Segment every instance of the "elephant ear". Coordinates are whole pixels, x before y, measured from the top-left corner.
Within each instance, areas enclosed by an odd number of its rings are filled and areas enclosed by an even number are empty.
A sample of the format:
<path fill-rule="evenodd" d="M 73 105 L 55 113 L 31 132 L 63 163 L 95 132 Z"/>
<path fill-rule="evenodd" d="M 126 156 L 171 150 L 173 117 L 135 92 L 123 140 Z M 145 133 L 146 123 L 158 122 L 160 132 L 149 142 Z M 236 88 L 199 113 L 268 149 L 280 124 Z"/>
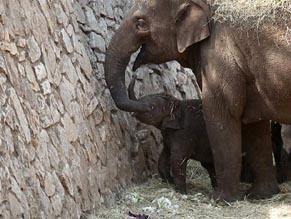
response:
<path fill-rule="evenodd" d="M 176 16 L 177 43 L 178 51 L 182 54 L 186 49 L 186 48 L 206 38 L 210 35 L 209 23 L 208 22 L 210 14 L 208 5 L 201 0 L 193 0 L 185 3 L 181 5 Z"/>
<path fill-rule="evenodd" d="M 161 127 L 161 129 L 165 129 L 167 128 L 172 129 L 179 130 L 184 128 L 184 118 L 181 106 L 180 107 L 179 105 L 174 108 L 172 113 L 163 119 Z"/>

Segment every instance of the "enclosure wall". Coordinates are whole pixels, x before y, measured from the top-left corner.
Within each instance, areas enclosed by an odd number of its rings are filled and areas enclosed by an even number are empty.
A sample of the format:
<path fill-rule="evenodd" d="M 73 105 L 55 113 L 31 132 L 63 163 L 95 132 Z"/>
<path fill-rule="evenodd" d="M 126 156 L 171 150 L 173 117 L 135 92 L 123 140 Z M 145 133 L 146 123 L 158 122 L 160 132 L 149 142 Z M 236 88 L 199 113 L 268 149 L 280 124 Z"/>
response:
<path fill-rule="evenodd" d="M 116 108 L 105 85 L 103 65 L 107 46 L 112 35 L 118 26 L 130 4 L 124 0 L 1 0 L 0 5 L 0 206 L 0 218 L 80 218 L 82 213 L 93 209 L 103 204 L 107 205 L 113 202 L 116 194 L 122 189 L 134 182 L 141 181 L 156 171 L 156 164 L 161 146 L 161 137 L 156 129 L 137 123 L 131 115 Z M 179 98 L 188 98 L 196 96 L 194 76 L 174 62 L 173 64 L 152 68 L 145 67 L 138 71 L 138 80 L 136 88 L 140 95 L 165 91 L 173 94 Z M 132 72 L 128 69 L 127 80 L 131 77 Z"/>

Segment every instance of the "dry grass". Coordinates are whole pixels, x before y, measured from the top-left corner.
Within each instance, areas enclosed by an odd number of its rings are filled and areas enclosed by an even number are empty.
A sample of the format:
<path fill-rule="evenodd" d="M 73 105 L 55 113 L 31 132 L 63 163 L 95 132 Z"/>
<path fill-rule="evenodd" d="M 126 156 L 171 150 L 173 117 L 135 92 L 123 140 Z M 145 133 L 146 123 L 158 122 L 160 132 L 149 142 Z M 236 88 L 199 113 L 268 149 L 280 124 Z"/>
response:
<path fill-rule="evenodd" d="M 192 161 L 188 169 L 188 195 L 182 195 L 177 193 L 167 184 L 162 182 L 158 177 L 154 177 L 144 184 L 134 186 L 123 193 L 121 199 L 117 201 L 116 205 L 109 208 L 98 209 L 93 215 L 88 215 L 87 219 L 99 219 L 103 218 L 118 219 L 131 219 L 127 215 L 128 211 L 135 213 L 150 215 L 149 219 L 186 219 L 201 218 L 206 219 L 210 218 L 221 219 L 245 219 L 291 219 L 291 183 L 286 183 L 281 185 L 281 193 L 269 199 L 254 201 L 245 200 L 231 203 L 222 202 L 216 203 L 209 197 L 212 191 L 208 176 L 202 167 L 195 162 Z M 242 189 L 244 190 L 250 185 L 242 184 Z"/>
<path fill-rule="evenodd" d="M 258 29 L 263 27 L 266 25 L 278 25 L 283 26 L 287 28 L 291 27 L 291 0 L 208 0 L 208 2 L 211 6 L 213 13 L 213 19 L 222 22 L 228 22 L 239 25 L 245 28 L 249 27 Z"/>

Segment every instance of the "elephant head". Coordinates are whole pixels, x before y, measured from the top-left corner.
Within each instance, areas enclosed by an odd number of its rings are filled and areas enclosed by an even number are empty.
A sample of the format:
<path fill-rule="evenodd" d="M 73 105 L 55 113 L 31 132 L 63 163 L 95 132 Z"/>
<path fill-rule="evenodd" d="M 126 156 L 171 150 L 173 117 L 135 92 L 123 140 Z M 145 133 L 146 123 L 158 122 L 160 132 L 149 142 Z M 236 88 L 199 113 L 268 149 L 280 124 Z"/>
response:
<path fill-rule="evenodd" d="M 152 109 L 149 105 L 140 101 L 136 101 L 128 98 L 125 86 L 125 70 L 132 54 L 140 48 L 140 51 L 134 63 L 133 70 L 137 69 L 141 65 L 149 63 L 158 64 L 172 60 L 176 60 L 182 63 L 188 62 L 188 48 L 192 45 L 201 41 L 208 37 L 210 33 L 208 23 L 209 12 L 206 3 L 202 0 L 137 0 L 120 26 L 112 38 L 108 47 L 104 66 L 105 68 L 105 79 L 114 101 L 118 108 L 130 112 L 144 112 Z"/>
<path fill-rule="evenodd" d="M 128 87 L 128 93 L 131 100 L 137 101 L 151 106 L 151 110 L 144 112 L 135 112 L 133 115 L 141 122 L 150 125 L 152 125 L 160 129 L 170 128 L 173 129 L 182 129 L 184 125 L 183 116 L 183 112 L 181 108 L 181 101 L 169 95 L 163 93 L 157 94 L 148 95 L 137 99 L 134 90 L 136 76 L 134 76 L 131 81 Z"/>

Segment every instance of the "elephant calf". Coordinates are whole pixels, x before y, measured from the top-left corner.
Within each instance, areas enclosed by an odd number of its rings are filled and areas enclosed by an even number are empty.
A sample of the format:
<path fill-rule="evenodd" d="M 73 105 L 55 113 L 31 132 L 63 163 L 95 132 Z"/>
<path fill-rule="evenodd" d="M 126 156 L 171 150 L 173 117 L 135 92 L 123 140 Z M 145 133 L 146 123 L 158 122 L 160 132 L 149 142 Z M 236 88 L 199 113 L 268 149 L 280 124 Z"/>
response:
<path fill-rule="evenodd" d="M 211 183 L 214 188 L 216 185 L 215 172 L 211 149 L 207 134 L 202 112 L 201 107 L 201 100 L 197 99 L 185 100 L 181 101 L 167 94 L 154 94 L 142 97 L 138 100 L 143 102 L 148 103 L 152 106 L 152 110 L 148 112 L 136 112 L 133 114 L 137 119 L 143 123 L 154 126 L 160 129 L 163 137 L 164 145 L 163 149 L 159 158 L 158 169 L 160 175 L 162 179 L 170 183 L 173 183 L 177 192 L 186 193 L 186 167 L 188 159 L 193 159 L 201 162 L 201 164 L 207 171 L 210 177 Z M 134 89 L 135 80 L 136 76 L 134 76 L 129 85 L 128 92 L 130 99 L 136 100 Z"/>

